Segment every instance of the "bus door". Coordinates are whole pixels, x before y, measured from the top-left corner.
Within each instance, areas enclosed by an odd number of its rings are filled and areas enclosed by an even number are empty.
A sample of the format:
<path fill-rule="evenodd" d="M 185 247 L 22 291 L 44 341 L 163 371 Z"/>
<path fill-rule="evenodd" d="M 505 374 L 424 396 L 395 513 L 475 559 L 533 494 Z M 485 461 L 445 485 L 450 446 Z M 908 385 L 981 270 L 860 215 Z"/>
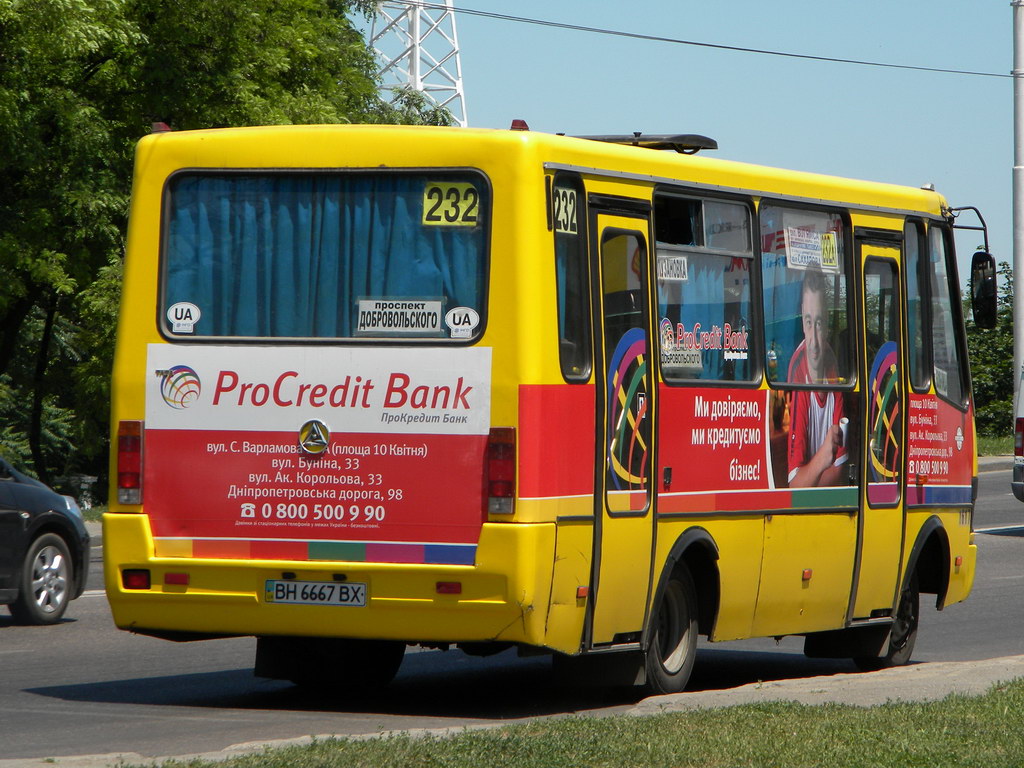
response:
<path fill-rule="evenodd" d="M 903 327 L 898 247 L 862 243 L 865 374 L 862 390 L 866 399 L 862 459 L 864 486 L 858 532 L 858 544 L 850 618 L 854 620 L 888 617 L 895 603 L 904 539 L 903 468 L 907 410 L 902 381 Z"/>
<path fill-rule="evenodd" d="M 653 437 L 655 384 L 652 366 L 648 280 L 649 240 L 649 218 L 597 212 L 591 218 L 595 286 L 595 329 L 597 458 L 596 462 L 595 529 L 588 646 L 640 642 L 649 599 L 655 514 L 652 507 Z"/>

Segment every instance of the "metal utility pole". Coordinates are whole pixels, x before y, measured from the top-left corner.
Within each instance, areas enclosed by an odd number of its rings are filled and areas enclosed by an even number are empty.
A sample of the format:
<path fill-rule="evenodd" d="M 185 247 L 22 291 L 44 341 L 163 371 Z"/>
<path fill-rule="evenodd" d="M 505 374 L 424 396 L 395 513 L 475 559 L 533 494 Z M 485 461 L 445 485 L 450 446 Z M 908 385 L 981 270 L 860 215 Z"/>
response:
<path fill-rule="evenodd" d="M 390 0 L 380 3 L 371 28 L 370 44 L 381 61 L 380 75 L 386 88 L 397 89 L 410 87 L 423 93 L 440 106 L 446 108 L 457 123 L 464 128 L 468 124 L 452 0 L 440 0 L 436 2 L 422 2 L 418 0 Z"/>
<path fill-rule="evenodd" d="M 1013 258 L 1014 292 L 1013 313 L 1014 335 L 1014 373 L 1015 403 L 1019 394 L 1020 384 L 1024 359 L 1024 0 L 1012 0 L 1013 14 L 1013 66 L 1014 130 L 1014 159 L 1012 187 L 1013 215 Z"/>

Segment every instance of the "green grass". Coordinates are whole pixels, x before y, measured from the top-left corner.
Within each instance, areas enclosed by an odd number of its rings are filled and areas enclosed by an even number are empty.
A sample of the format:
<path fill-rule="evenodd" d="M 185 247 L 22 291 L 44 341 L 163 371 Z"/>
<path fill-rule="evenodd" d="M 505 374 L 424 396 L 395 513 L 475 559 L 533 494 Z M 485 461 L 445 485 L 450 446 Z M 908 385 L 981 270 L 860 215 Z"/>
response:
<path fill-rule="evenodd" d="M 543 720 L 498 729 L 468 730 L 449 737 L 396 735 L 360 740 L 320 740 L 308 745 L 274 749 L 215 763 L 200 761 L 164 763 L 168 766 L 235 768 L 478 768 L 630 768 L 635 766 L 725 768 L 752 766 L 830 766 L 875 768 L 968 766 L 975 768 L 1022 765 L 1024 761 L 1024 680 L 994 687 L 982 697 L 951 696 L 938 703 L 894 703 L 866 709 L 840 705 L 808 706 L 790 703 L 770 703 L 643 717 L 573 717 Z"/>
<path fill-rule="evenodd" d="M 102 516 L 107 510 L 107 505 L 95 505 L 87 509 L 83 509 L 82 511 L 84 519 L 89 522 L 102 522 Z"/>
<path fill-rule="evenodd" d="M 977 440 L 978 444 L 978 454 L 982 456 L 988 456 L 1009 455 L 1013 454 L 1013 444 L 1014 440 L 1013 436 L 997 437 L 985 437 L 979 436 Z"/>

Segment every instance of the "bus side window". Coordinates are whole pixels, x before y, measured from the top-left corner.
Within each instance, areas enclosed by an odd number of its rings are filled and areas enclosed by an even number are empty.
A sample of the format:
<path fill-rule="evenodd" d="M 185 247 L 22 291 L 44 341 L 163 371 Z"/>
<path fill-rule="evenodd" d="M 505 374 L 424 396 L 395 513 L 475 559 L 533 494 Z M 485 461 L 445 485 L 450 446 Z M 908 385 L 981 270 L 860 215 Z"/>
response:
<path fill-rule="evenodd" d="M 847 228 L 841 213 L 789 207 L 764 202 L 759 206 L 767 377 L 771 386 L 769 436 L 772 471 L 776 487 L 799 487 L 853 484 L 858 442 L 856 410 L 846 386 L 853 380 L 852 354 L 857 348 L 851 330 L 850 293 L 848 289 Z M 845 422 L 847 432 L 842 441 L 835 438 Z"/>
<path fill-rule="evenodd" d="M 845 248 L 845 226 L 840 214 L 790 208 L 764 203 L 761 207 L 760 218 L 767 374 L 770 382 L 776 384 L 823 384 L 829 386 L 848 384 L 852 377 L 853 336 L 849 331 L 850 319 Z"/>
<path fill-rule="evenodd" d="M 745 203 L 732 200 L 698 199 L 667 193 L 655 195 L 656 269 L 659 343 L 662 374 L 666 381 L 752 381 L 754 368 L 751 327 L 751 208 Z"/>
<path fill-rule="evenodd" d="M 948 232 L 944 227 L 933 225 L 929 228 L 928 236 L 932 318 L 931 326 L 934 387 L 940 396 L 959 406 L 963 404 L 967 395 L 967 385 L 961 360 L 961 334 L 957 332 L 962 326 L 962 321 L 956 309 L 960 299 L 954 288 L 957 284 L 955 262 Z"/>
<path fill-rule="evenodd" d="M 560 365 L 563 377 L 570 382 L 584 382 L 589 379 L 591 370 L 591 349 L 589 287 L 585 233 L 584 196 L 582 185 L 575 177 L 560 175 L 556 178 L 552 191 L 552 217 L 554 225 Z"/>
<path fill-rule="evenodd" d="M 907 313 L 908 355 L 911 385 L 917 390 L 926 390 L 932 377 L 929 364 L 929 352 L 925 331 L 928 326 L 926 284 L 921 278 L 926 264 L 921 257 L 924 250 L 922 246 L 923 229 L 918 222 L 907 222 L 904 232 L 904 249 L 906 265 L 905 271 L 907 300 Z"/>

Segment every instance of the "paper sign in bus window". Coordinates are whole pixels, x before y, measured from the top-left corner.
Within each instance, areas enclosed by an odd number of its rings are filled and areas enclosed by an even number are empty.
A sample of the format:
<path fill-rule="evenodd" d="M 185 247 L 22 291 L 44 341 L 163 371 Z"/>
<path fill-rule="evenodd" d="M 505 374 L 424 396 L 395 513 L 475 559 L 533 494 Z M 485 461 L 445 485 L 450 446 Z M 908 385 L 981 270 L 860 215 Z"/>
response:
<path fill-rule="evenodd" d="M 358 302 L 358 321 L 356 331 L 356 336 L 384 336 L 398 334 L 405 336 L 441 336 L 442 301 L 438 299 L 416 299 L 360 298 Z"/>
<path fill-rule="evenodd" d="M 438 182 L 428 182 L 424 188 L 422 224 L 430 226 L 477 226 L 480 214 L 480 194 L 472 183 Z"/>
<path fill-rule="evenodd" d="M 553 215 L 556 232 L 574 235 L 578 233 L 577 223 L 578 213 L 576 189 L 557 187 L 553 191 Z"/>
<path fill-rule="evenodd" d="M 821 233 L 795 227 L 788 227 L 784 230 L 787 266 L 794 269 L 820 268 L 823 272 L 839 273 L 839 259 L 836 234 L 832 232 Z"/>
<path fill-rule="evenodd" d="M 687 257 L 683 255 L 672 255 L 668 256 L 658 253 L 657 258 L 657 276 L 659 281 L 684 282 L 688 281 L 688 268 Z"/>

